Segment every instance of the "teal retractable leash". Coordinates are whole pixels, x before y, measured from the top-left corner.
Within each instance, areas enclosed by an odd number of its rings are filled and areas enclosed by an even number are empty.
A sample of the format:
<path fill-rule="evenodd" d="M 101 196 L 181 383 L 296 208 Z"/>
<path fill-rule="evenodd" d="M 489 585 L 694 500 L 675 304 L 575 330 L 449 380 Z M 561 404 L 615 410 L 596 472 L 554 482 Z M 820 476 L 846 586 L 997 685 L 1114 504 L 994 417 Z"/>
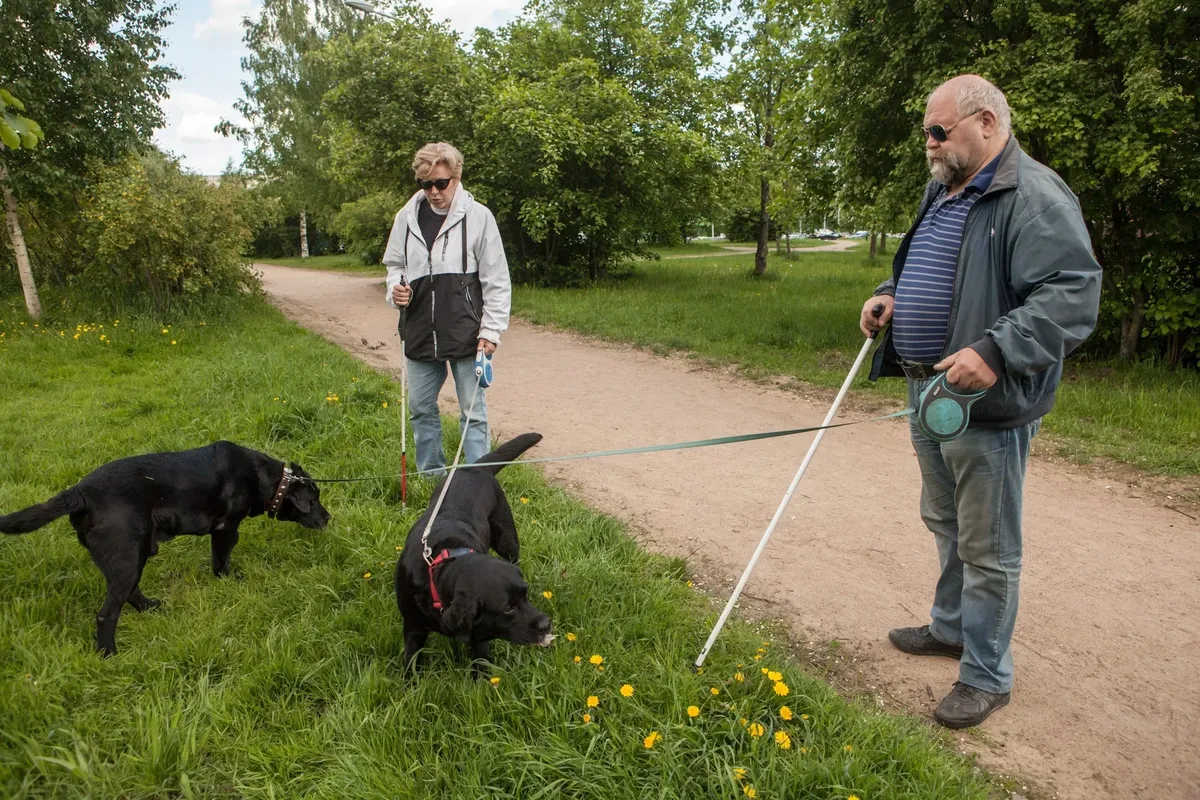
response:
<path fill-rule="evenodd" d="M 973 391 L 961 390 L 946 381 L 946 372 L 941 372 L 933 379 L 922 392 L 916 405 L 915 414 L 919 429 L 929 439 L 940 442 L 948 442 L 960 436 L 968 427 L 971 406 L 986 394 L 986 389 Z"/>

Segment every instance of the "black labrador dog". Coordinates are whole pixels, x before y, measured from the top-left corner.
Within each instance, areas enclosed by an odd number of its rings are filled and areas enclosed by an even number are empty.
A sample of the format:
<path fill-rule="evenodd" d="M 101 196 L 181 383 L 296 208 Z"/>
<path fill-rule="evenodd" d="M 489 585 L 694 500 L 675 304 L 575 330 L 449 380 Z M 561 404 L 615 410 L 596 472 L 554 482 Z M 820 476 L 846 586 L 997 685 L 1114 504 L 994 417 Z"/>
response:
<path fill-rule="evenodd" d="M 469 468 L 456 472 L 428 537 L 429 563 L 424 557 L 421 541 L 433 506 L 412 526 L 397 564 L 395 582 L 398 606 L 403 619 L 405 665 L 415 668 L 417 655 L 431 632 L 440 633 L 468 645 L 476 677 L 483 673 L 479 662 L 489 658 L 491 640 L 499 638 L 518 644 L 549 645 L 553 638 L 551 620 L 528 601 L 528 586 L 516 564 L 521 550 L 511 509 L 496 476 L 502 466 Z M 539 433 L 527 433 L 507 442 L 479 460 L 483 463 L 512 461 L 543 438 Z M 445 479 L 435 487 L 431 501 L 436 504 Z M 493 549 L 501 558 L 488 554 Z"/>
<path fill-rule="evenodd" d="M 219 441 L 204 447 L 180 452 L 153 453 L 113 461 L 94 470 L 74 486 L 39 504 L 0 518 L 0 532 L 16 535 L 33 531 L 66 514 L 82 543 L 108 582 L 106 599 L 97 617 L 96 646 L 106 657 L 116 654 L 115 630 L 125 602 L 140 612 L 162 605 L 160 600 L 145 597 L 138 586 L 147 559 L 158 552 L 159 543 L 180 535 L 211 535 L 212 571 L 218 577 L 228 574 L 231 551 L 238 541 L 241 520 L 263 514 L 311 528 L 324 528 L 331 516 L 319 501 L 319 489 L 298 464 L 287 465 L 260 452 L 226 441 Z"/>

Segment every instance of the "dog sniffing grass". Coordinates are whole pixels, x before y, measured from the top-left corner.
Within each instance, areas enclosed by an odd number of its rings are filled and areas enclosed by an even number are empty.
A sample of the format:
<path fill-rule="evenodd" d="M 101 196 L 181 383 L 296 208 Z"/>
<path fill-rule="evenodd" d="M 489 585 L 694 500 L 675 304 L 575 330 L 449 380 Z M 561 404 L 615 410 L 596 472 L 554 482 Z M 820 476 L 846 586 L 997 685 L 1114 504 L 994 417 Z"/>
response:
<path fill-rule="evenodd" d="M 945 748 L 916 720 L 892 718 L 843 701 L 820 681 L 807 678 L 747 624 L 730 623 L 701 675 L 688 669 L 716 614 L 706 600 L 687 588 L 685 564 L 642 552 L 620 526 L 546 484 L 532 468 L 508 467 L 500 475 L 521 539 L 521 565 L 532 602 L 552 619 L 558 638 L 549 649 L 494 643 L 490 680 L 473 681 L 469 665 L 442 636 L 429 639 L 423 673 L 414 679 L 403 670 L 403 634 L 390 573 L 407 531 L 429 502 L 430 484 L 414 482 L 403 514 L 396 480 L 322 485 L 321 501 L 334 516 L 327 529 L 312 531 L 253 518 L 242 523 L 232 578 L 214 578 L 206 538 L 180 537 L 147 563 L 141 586 L 167 602 L 168 613 L 125 616 L 118 656 L 104 660 L 91 651 L 91 613 L 103 601 L 105 584 L 63 519 L 32 535 L 0 539 L 0 796 L 28 798 L 137 797 L 390 797 L 745 798 L 750 790 L 759 798 L 985 798 L 988 779 Z M 73 484 L 95 465 L 130 453 L 185 449 L 224 437 L 300 464 L 315 478 L 387 474 L 399 469 L 397 385 L 249 299 L 224 311 L 170 322 L 115 317 L 74 340 L 74 326 L 7 335 L 0 355 L 0 509 L 25 508 Z M 450 423 L 448 449 L 458 444 Z"/>

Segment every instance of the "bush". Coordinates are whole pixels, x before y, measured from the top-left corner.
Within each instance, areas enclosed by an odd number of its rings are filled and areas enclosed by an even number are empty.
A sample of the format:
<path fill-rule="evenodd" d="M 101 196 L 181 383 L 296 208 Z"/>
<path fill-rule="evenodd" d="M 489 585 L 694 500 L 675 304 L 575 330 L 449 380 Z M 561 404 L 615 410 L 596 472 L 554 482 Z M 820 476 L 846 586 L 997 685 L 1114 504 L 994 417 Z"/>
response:
<path fill-rule="evenodd" d="M 82 212 L 84 231 L 82 241 L 87 253 L 68 280 L 70 286 L 86 290 L 88 298 L 112 306 L 149 297 L 158 311 L 183 300 L 212 295 L 232 295 L 257 288 L 257 281 L 243 255 L 250 241 L 254 223 L 269 212 L 235 177 L 213 187 L 204 177 L 182 173 L 177 163 L 154 154 L 142 157 L 132 156 L 128 160 L 100 170 L 85 196 Z"/>
<path fill-rule="evenodd" d="M 366 265 L 375 265 L 381 262 L 395 215 L 404 203 L 404 199 L 393 193 L 385 191 L 365 196 L 359 200 L 343 204 L 333 222 L 333 227 L 345 244 L 347 252 L 358 258 Z"/>
<path fill-rule="evenodd" d="M 739 208 L 732 211 L 727 227 L 727 240 L 731 242 L 757 242 L 760 213 L 757 208 Z M 775 219 L 771 219 L 769 223 L 769 230 L 768 239 L 773 240 L 777 238 L 777 227 Z"/>

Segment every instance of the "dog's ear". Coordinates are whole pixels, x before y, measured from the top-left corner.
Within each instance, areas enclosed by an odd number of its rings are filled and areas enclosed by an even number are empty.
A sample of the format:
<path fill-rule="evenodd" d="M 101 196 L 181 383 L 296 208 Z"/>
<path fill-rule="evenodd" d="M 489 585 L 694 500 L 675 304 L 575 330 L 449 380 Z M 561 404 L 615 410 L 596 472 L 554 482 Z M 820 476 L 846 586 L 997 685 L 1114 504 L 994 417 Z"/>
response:
<path fill-rule="evenodd" d="M 458 635 L 466 635 L 470 633 L 473 626 L 477 621 L 482 608 L 482 601 L 471 587 L 462 585 L 466 582 L 460 582 L 454 593 L 453 598 L 443 614 L 443 619 L 446 625 L 447 629 Z"/>
<path fill-rule="evenodd" d="M 311 495 L 315 493 L 315 485 L 299 465 L 292 462 L 290 466 L 295 477 L 294 488 L 286 495 L 295 508 L 302 514 L 310 513 L 312 506 Z"/>

